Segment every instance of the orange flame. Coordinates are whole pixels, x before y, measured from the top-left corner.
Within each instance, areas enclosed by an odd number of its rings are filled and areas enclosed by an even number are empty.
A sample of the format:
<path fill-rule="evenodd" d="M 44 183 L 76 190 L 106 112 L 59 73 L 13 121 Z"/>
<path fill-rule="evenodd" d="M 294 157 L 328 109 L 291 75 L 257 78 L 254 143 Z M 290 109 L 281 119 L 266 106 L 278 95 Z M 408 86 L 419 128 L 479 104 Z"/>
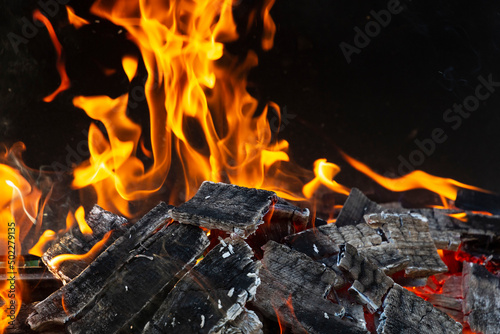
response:
<path fill-rule="evenodd" d="M 390 178 L 379 175 L 367 166 L 342 152 L 341 153 L 344 159 L 356 169 L 371 178 L 384 187 L 392 191 L 399 192 L 422 188 L 429 190 L 454 201 L 456 198 L 459 188 L 463 188 L 468 189 L 485 192 L 489 192 L 488 191 L 447 178 L 443 178 L 431 175 L 419 170 L 416 170 L 408 174 L 398 178 Z"/>
<path fill-rule="evenodd" d="M 29 250 L 29 254 L 30 254 L 41 257 L 46 250 L 46 247 L 49 242 L 54 240 L 58 237 L 57 236 L 55 232 L 51 230 L 45 230 L 42 235 L 34 246 Z"/>
<path fill-rule="evenodd" d="M 322 184 L 335 192 L 343 194 L 349 196 L 350 189 L 344 186 L 339 184 L 332 179 L 340 172 L 340 168 L 336 164 L 330 163 L 325 159 L 317 159 L 314 164 L 314 170 L 315 178 L 303 187 L 303 192 L 306 198 L 311 198 L 314 193 L 319 187 Z"/>
<path fill-rule="evenodd" d="M 468 214 L 464 212 L 461 212 L 457 213 L 449 214 L 447 215 L 453 218 L 457 219 L 463 222 L 467 222 L 468 220 L 467 215 Z"/>
<path fill-rule="evenodd" d="M 80 230 L 83 234 L 90 235 L 93 233 L 92 229 L 90 228 L 86 222 L 85 217 L 85 212 L 83 206 L 81 206 L 76 210 L 74 215 L 78 224 Z"/>
<path fill-rule="evenodd" d="M 69 78 L 66 72 L 65 65 L 64 57 L 62 53 L 62 47 L 57 37 L 53 27 L 49 20 L 37 9 L 33 14 L 33 18 L 37 20 L 42 22 L 46 27 L 48 31 L 53 44 L 56 51 L 57 55 L 56 67 L 61 78 L 61 82 L 58 88 L 51 94 L 47 96 L 42 100 L 45 102 L 50 102 L 61 92 L 68 89 L 70 87 L 70 83 Z"/>
<path fill-rule="evenodd" d="M 71 25 L 72 25 L 77 29 L 78 29 L 85 25 L 88 25 L 89 23 L 88 21 L 76 15 L 73 8 L 69 6 L 66 6 L 68 16 L 68 20 Z"/>
<path fill-rule="evenodd" d="M 102 240 L 98 242 L 85 254 L 62 254 L 55 257 L 48 262 L 48 265 L 52 267 L 55 270 L 57 270 L 61 263 L 65 261 L 81 261 L 90 262 L 97 257 L 97 256 L 106 244 L 107 240 L 111 237 L 112 231 L 108 231 L 105 235 Z"/>

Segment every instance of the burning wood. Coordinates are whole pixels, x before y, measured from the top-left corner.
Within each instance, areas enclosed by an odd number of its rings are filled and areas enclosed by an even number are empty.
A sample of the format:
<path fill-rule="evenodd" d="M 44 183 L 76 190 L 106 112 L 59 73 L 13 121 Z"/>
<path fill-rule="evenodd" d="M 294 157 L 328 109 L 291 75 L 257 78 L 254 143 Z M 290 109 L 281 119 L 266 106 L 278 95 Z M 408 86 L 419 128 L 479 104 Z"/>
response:
<path fill-rule="evenodd" d="M 463 311 L 465 318 L 472 330 L 487 334 L 500 333 L 500 278 L 493 275 L 481 266 L 473 263 L 465 262 L 463 268 L 463 283 L 462 288 L 464 296 Z"/>
<path fill-rule="evenodd" d="M 53 265 L 53 260 L 60 255 L 67 254 L 79 255 L 88 253 L 92 247 L 102 240 L 107 232 L 113 231 L 105 244 L 100 248 L 100 252 L 125 233 L 127 220 L 123 217 L 119 216 L 107 211 L 96 205 L 95 205 L 87 217 L 87 223 L 93 232 L 89 234 L 84 234 L 76 227 L 72 229 L 70 233 L 65 234 L 58 242 L 54 244 L 45 252 L 41 258 L 49 270 L 64 283 L 67 283 L 83 271 L 99 254 L 97 251 L 94 257 L 87 257 L 81 260 L 75 261 L 67 261 L 61 262 L 58 266 Z"/>
<path fill-rule="evenodd" d="M 277 197 L 273 192 L 262 190 L 246 188 L 222 183 L 203 182 L 196 195 L 187 202 L 171 210 L 171 215 L 173 219 L 182 223 L 191 224 L 209 229 L 217 229 L 237 234 L 242 237 L 246 237 L 250 234 L 256 231 L 258 225 L 262 224 L 264 215 L 268 212 L 273 204 L 277 201 Z"/>
<path fill-rule="evenodd" d="M 245 303 L 254 297 L 257 287 L 260 283 L 259 274 L 260 262 L 252 260 L 253 254 L 251 249 L 243 240 L 239 239 L 234 241 L 226 239 L 213 249 L 190 271 L 178 282 L 157 310 L 155 314 L 145 327 L 143 333 L 215 333 L 219 331 L 230 321 L 235 321 L 244 310 Z M 250 321 L 255 324 L 255 319 L 251 317 Z M 240 319 L 244 324 L 246 319 Z"/>
<path fill-rule="evenodd" d="M 395 284 L 389 292 L 383 304 L 384 310 L 380 317 L 380 323 L 377 329 L 377 333 L 384 334 L 415 333 L 430 333 L 457 334 L 462 332 L 462 326 L 449 317 L 443 312 L 433 307 L 433 305 L 397 284 Z"/>
<path fill-rule="evenodd" d="M 387 239 L 395 245 L 402 254 L 409 257 L 410 262 L 405 270 L 405 274 L 410 277 L 426 277 L 434 274 L 447 272 L 448 269 L 441 259 L 429 232 L 429 229 L 424 217 L 414 214 L 395 214 L 384 213 L 380 214 L 371 214 L 364 216 L 367 223 L 374 228 L 380 228 Z"/>

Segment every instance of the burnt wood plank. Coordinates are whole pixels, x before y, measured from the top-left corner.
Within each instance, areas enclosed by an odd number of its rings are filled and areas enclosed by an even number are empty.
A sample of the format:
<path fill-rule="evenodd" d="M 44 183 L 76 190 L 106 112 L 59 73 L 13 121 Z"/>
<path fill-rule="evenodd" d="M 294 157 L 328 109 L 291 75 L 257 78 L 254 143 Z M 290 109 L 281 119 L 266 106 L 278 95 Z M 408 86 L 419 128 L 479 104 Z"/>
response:
<path fill-rule="evenodd" d="M 370 214 L 365 216 L 366 222 L 374 228 L 379 228 L 384 234 L 386 239 L 393 243 L 404 256 L 407 256 L 411 260 L 405 270 L 405 275 L 414 278 L 430 276 L 434 274 L 447 272 L 448 269 L 440 257 L 430 234 L 427 223 L 422 216 L 414 213 L 410 214 L 382 213 L 380 214 Z"/>
<path fill-rule="evenodd" d="M 262 327 L 263 329 L 263 325 L 259 318 L 255 312 L 244 308 L 243 312 L 234 320 L 227 323 L 221 331 L 221 334 L 263 334 Z"/>
<path fill-rule="evenodd" d="M 364 215 L 372 213 L 379 213 L 383 211 L 382 207 L 376 203 L 368 199 L 360 190 L 356 188 L 352 188 L 350 193 L 346 201 L 337 218 L 336 222 L 336 226 L 356 225 L 364 222 L 363 217 Z"/>
<path fill-rule="evenodd" d="M 385 242 L 381 244 L 363 248 L 358 248 L 358 253 L 366 258 L 376 265 L 379 268 L 383 270 L 386 275 L 391 275 L 397 272 L 405 269 L 409 264 L 410 260 L 407 256 L 402 254 L 397 247 L 390 243 Z"/>
<path fill-rule="evenodd" d="M 486 334 L 500 333 L 500 278 L 492 274 L 481 265 L 465 262 L 463 268 L 463 282 L 462 289 L 464 294 L 463 307 L 463 312 L 466 320 L 469 324 L 472 330 Z"/>
<path fill-rule="evenodd" d="M 263 266 L 260 273 L 261 284 L 257 290 L 257 295 L 252 304 L 269 319 L 279 317 L 281 323 L 293 328 L 298 333 L 329 333 L 338 331 L 344 333 L 367 333 L 362 324 L 344 318 L 345 308 L 326 299 L 326 297 L 333 288 L 344 284 L 344 280 L 332 270 L 319 263 L 314 261 L 306 255 L 291 249 L 287 246 L 271 241 L 264 246 L 264 256 L 262 260 Z"/>
<path fill-rule="evenodd" d="M 168 295 L 153 317 L 145 327 L 143 333 L 213 333 L 219 331 L 230 321 L 234 320 L 243 312 L 246 302 L 253 297 L 260 282 L 258 275 L 261 262 L 253 260 L 253 253 L 249 246 L 241 239 L 234 240 L 226 239 L 213 249 L 191 270 L 179 281 Z"/>
<path fill-rule="evenodd" d="M 262 224 L 264 215 L 268 212 L 270 208 L 277 200 L 276 194 L 270 191 L 241 187 L 234 185 L 205 181 L 201 186 L 193 198 L 172 210 L 171 215 L 173 219 L 186 224 L 190 224 L 203 227 L 209 229 L 217 229 L 235 233 L 241 237 L 245 237 L 256 231 L 258 225 Z"/>
<path fill-rule="evenodd" d="M 103 209 L 96 204 L 86 217 L 86 221 L 93 232 L 92 234 L 82 234 L 77 226 L 73 228 L 66 234 L 49 248 L 41 257 L 42 260 L 50 271 L 65 284 L 82 272 L 99 253 L 96 253 L 95 257 L 90 257 L 77 261 L 66 261 L 55 267 L 51 265 L 51 260 L 57 256 L 63 254 L 85 254 L 98 242 L 103 239 L 104 235 L 108 232 L 113 230 L 113 232 L 102 249 L 103 250 L 119 237 L 125 233 L 126 229 L 127 219 L 112 213 Z"/>
<path fill-rule="evenodd" d="M 377 333 L 382 334 L 388 334 L 413 333 L 418 334 L 422 333 L 445 334 L 457 334 L 462 333 L 462 325 L 451 319 L 448 315 L 434 307 L 428 302 L 395 283 L 393 287 L 389 292 L 383 303 L 384 310 L 380 317 L 377 329 Z"/>
<path fill-rule="evenodd" d="M 156 309 L 155 298 L 164 298 L 181 276 L 186 272 L 188 265 L 192 264 L 203 252 L 209 244 L 207 236 L 200 228 L 189 225 L 171 224 L 156 232 L 154 241 L 141 253 L 132 258 L 107 281 L 105 286 L 68 326 L 69 333 L 116 333 L 120 328 L 125 332 L 136 332 L 140 330 L 140 323 L 145 324 L 147 320 L 152 317 Z"/>
<path fill-rule="evenodd" d="M 106 281 L 118 270 L 136 256 L 141 254 L 154 239 L 155 232 L 168 222 L 170 217 L 168 213 L 171 207 L 164 203 L 160 203 L 129 229 L 126 234 L 119 238 L 93 261 L 82 273 L 34 307 L 35 311 L 28 317 L 27 321 L 31 328 L 39 330 L 46 326 L 65 324 L 71 318 L 75 317 L 95 296 L 105 285 Z"/>
<path fill-rule="evenodd" d="M 369 311 L 373 313 L 381 307 L 384 296 L 393 285 L 394 281 L 389 277 L 379 268 L 374 264 L 358 253 L 355 247 L 349 244 L 340 245 L 340 251 L 338 259 L 338 267 L 343 271 L 345 275 L 352 283 L 349 292 L 356 296 L 360 304 L 366 305 Z"/>
<path fill-rule="evenodd" d="M 457 197 L 455 201 L 455 206 L 462 209 L 467 210 L 482 211 L 486 211 L 496 215 L 500 215 L 500 196 L 496 194 L 482 192 L 470 189 L 460 188 L 457 193 Z"/>

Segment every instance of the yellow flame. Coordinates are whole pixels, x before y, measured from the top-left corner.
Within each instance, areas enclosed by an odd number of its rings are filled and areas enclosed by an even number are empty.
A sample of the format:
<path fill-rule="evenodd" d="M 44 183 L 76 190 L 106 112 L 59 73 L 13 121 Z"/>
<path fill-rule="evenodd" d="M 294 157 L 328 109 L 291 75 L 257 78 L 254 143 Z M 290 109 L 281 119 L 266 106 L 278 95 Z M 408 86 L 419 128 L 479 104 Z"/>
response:
<path fill-rule="evenodd" d="M 80 231 L 84 234 L 91 235 L 93 232 L 91 228 L 88 225 L 85 219 L 85 212 L 83 206 L 81 206 L 76 210 L 74 215 L 78 224 Z"/>
<path fill-rule="evenodd" d="M 43 255 L 46 250 L 47 246 L 47 244 L 51 241 L 56 240 L 57 236 L 55 232 L 51 230 L 45 230 L 42 235 L 34 246 L 29 250 L 29 254 L 31 254 L 40 257 Z"/>
<path fill-rule="evenodd" d="M 310 198 L 319 187 L 320 185 L 324 185 L 335 192 L 340 193 L 345 195 L 349 195 L 350 189 L 340 184 L 333 180 L 336 175 L 340 172 L 340 168 L 335 164 L 329 162 L 325 159 L 317 159 L 314 164 L 314 170 L 315 178 L 303 187 L 303 192 L 306 197 Z"/>
<path fill-rule="evenodd" d="M 344 153 L 341 152 L 345 160 L 349 163 L 356 169 L 371 178 L 384 187 L 392 191 L 399 192 L 415 189 L 426 189 L 452 200 L 456 200 L 457 193 L 460 188 L 464 188 L 478 191 L 487 192 L 486 190 L 459 182 L 452 179 L 439 177 L 431 175 L 419 170 L 416 170 L 408 174 L 398 178 L 390 178 L 379 175 L 367 166 Z"/>

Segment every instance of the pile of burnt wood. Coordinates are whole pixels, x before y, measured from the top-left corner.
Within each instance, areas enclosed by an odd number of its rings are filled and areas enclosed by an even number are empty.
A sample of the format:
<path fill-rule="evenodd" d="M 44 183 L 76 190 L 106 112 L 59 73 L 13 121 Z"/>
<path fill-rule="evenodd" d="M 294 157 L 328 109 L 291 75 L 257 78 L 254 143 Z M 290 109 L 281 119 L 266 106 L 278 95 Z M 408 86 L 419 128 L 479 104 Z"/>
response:
<path fill-rule="evenodd" d="M 449 216 L 456 211 L 432 209 L 407 210 L 396 206 L 384 207 L 372 202 L 354 188 L 334 224 L 326 224 L 317 218 L 313 224 L 310 213 L 280 199 L 272 192 L 206 181 L 191 200 L 177 207 L 160 204 L 130 227 L 126 220 L 96 206 L 87 216 L 87 222 L 94 231 L 94 235 L 83 235 L 77 229 L 54 243 L 42 258 L 48 269 L 65 284 L 44 300 L 23 309 L 27 315 L 18 325 L 26 331 L 73 333 L 273 333 L 277 331 L 301 333 L 462 333 L 463 324 L 478 332 L 500 333 L 500 279 L 478 264 L 463 262 L 463 275 L 447 275 L 448 269 L 438 253 L 438 249 L 453 251 L 469 247 L 471 251 L 487 253 L 500 235 L 499 217 L 469 214 L 467 224 Z M 92 249 L 94 256 L 75 261 L 66 261 L 56 265 L 52 259 L 61 254 L 83 254 Z M 425 300 L 405 287 L 436 285 L 439 281 L 439 292 L 424 294 Z M 486 261 L 498 260 L 499 253 L 494 251 Z M 95 246 L 98 241 L 105 244 L 97 252 Z M 483 239 L 492 241 L 482 246 Z"/>

